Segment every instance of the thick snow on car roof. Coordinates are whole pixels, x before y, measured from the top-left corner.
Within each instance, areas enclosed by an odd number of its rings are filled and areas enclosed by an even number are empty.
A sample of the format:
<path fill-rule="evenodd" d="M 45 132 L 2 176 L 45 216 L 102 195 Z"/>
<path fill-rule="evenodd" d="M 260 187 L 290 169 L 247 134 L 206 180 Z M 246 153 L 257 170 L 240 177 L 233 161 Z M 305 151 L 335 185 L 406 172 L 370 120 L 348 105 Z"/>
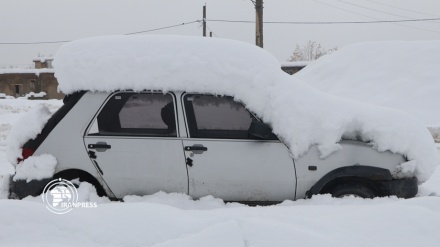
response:
<path fill-rule="evenodd" d="M 145 89 L 198 91 L 215 92 L 220 94 L 236 90 L 235 87 L 246 86 L 253 84 L 253 80 L 262 77 L 276 77 L 280 70 L 279 62 L 270 54 L 262 49 L 258 49 L 245 43 L 215 39 L 195 37 L 167 36 L 109 36 L 79 40 L 65 45 L 58 52 L 54 62 L 56 76 L 59 82 L 59 90 L 66 94 L 85 89 L 93 91 L 109 91 L 131 89 L 140 91 Z"/>
<path fill-rule="evenodd" d="M 342 147 L 336 143 L 343 137 L 362 140 L 370 143 L 379 151 L 389 150 L 396 153 L 404 154 L 410 160 L 414 160 L 406 170 L 413 170 L 421 182 L 426 181 L 440 161 L 432 138 L 427 129 L 417 120 L 406 114 L 398 111 L 340 98 L 319 91 L 288 75 L 281 71 L 279 62 L 269 53 L 262 49 L 242 42 L 211 38 L 172 36 L 109 36 L 79 40 L 64 45 L 58 52 L 54 60 L 55 74 L 59 82 L 59 90 L 67 94 L 80 90 L 101 91 L 110 91 L 132 89 L 136 91 L 147 90 L 172 90 L 229 95 L 242 102 L 266 122 L 272 125 L 274 133 L 281 137 L 291 149 L 293 157 L 298 158 L 309 150 L 310 146 L 316 144 L 323 158 Z"/>

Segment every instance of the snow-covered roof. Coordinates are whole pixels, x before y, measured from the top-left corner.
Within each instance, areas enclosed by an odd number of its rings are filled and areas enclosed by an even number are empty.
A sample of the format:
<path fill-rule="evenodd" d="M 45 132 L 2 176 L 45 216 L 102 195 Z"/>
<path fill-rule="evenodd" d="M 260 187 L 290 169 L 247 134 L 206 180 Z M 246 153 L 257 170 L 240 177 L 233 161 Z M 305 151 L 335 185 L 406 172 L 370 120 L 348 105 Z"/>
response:
<path fill-rule="evenodd" d="M 53 61 L 53 57 L 38 57 L 34 59 L 33 58 L 33 62 L 44 62 L 42 63 L 49 61 Z"/>
<path fill-rule="evenodd" d="M 281 63 L 281 67 L 304 67 L 311 63 L 313 61 L 293 61 L 291 62 L 283 62 Z"/>
<path fill-rule="evenodd" d="M 53 69 L 46 69 L 48 68 L 40 69 L 32 69 L 14 68 L 11 68 L 7 69 L 0 69 L 0 74 L 33 74 L 38 75 L 41 73 L 53 73 L 56 71 Z"/>
<path fill-rule="evenodd" d="M 321 92 L 285 73 L 281 70 L 279 61 L 263 49 L 242 42 L 211 38 L 172 36 L 107 36 L 80 40 L 69 43 L 60 48 L 54 59 L 55 74 L 59 83 L 59 90 L 66 94 L 81 90 L 108 91 L 131 89 L 138 91 L 146 89 L 167 91 L 171 90 L 229 95 L 242 102 L 266 122 L 272 125 L 274 133 L 282 137 L 290 148 L 293 156 L 297 158 L 309 150 L 310 146 L 316 144 L 323 153 L 328 150 L 337 150 L 338 144 L 342 137 L 357 137 L 372 144 L 379 151 L 388 150 L 406 155 L 408 159 L 417 161 L 416 174 L 421 182 L 425 181 L 440 162 L 431 136 L 428 131 L 419 121 L 404 113 L 337 97 Z"/>

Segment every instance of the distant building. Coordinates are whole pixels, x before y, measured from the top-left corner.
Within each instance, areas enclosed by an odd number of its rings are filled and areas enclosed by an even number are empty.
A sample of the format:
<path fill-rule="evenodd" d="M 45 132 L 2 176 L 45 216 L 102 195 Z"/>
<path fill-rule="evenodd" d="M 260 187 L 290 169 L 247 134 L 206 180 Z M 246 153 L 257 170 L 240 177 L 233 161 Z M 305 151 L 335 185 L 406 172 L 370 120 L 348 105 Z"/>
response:
<path fill-rule="evenodd" d="M 52 64 L 53 60 L 53 58 L 52 58 L 39 57 L 33 60 L 34 64 L 35 62 L 35 69 L 41 69 L 46 68 L 51 69 L 53 68 Z"/>
<path fill-rule="evenodd" d="M 0 93 L 15 97 L 21 97 L 32 92 L 36 93 L 45 92 L 46 94 L 42 99 L 61 99 L 65 96 L 57 91 L 58 83 L 54 75 L 54 70 L 52 66 L 53 58 L 38 58 L 33 60 L 35 64 L 35 69 L 20 69 L 16 68 L 10 69 L 0 69 Z"/>
<path fill-rule="evenodd" d="M 285 72 L 291 75 L 296 73 L 298 72 L 305 67 L 311 62 L 309 61 L 296 61 L 294 62 L 285 62 L 281 63 L 281 69 Z"/>

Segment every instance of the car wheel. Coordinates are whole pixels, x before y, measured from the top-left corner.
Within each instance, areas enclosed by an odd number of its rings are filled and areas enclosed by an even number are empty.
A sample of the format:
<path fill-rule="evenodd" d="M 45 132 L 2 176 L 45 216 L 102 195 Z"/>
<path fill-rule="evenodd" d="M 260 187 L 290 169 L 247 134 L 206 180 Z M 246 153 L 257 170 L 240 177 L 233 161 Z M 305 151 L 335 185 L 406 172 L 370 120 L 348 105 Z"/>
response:
<path fill-rule="evenodd" d="M 341 198 L 352 195 L 356 197 L 365 198 L 371 198 L 375 197 L 375 193 L 368 187 L 363 184 L 357 183 L 342 183 L 344 184 L 339 184 L 335 186 L 328 191 L 333 197 Z"/>
<path fill-rule="evenodd" d="M 101 185 L 95 180 L 88 178 L 84 178 L 74 173 L 70 173 L 68 174 L 64 174 L 61 176 L 55 176 L 54 179 L 56 179 L 61 178 L 72 182 L 76 189 L 77 188 L 79 187 L 79 183 L 77 182 L 87 182 L 93 185 L 95 188 L 97 192 L 97 195 L 101 197 L 103 196 L 107 196 L 107 195 Z M 46 192 L 43 188 L 42 193 L 46 193 L 47 191 Z"/>

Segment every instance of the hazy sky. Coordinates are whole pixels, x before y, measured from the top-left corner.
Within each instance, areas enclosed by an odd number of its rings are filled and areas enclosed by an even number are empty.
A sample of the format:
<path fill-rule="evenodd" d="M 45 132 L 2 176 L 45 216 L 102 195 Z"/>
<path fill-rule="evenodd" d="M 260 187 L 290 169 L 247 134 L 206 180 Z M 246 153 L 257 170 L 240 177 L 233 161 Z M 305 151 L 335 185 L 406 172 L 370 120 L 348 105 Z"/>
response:
<path fill-rule="evenodd" d="M 228 20 L 251 21 L 255 20 L 255 10 L 251 0 L 0 0 L 0 44 L 0 67 L 32 64 L 32 60 L 39 55 L 54 55 L 62 43 L 50 44 L 15 45 L 5 43 L 39 42 L 44 41 L 64 41 L 93 36 L 123 34 L 155 29 L 202 19 L 202 7 L 206 2 L 209 31 L 213 31 L 214 37 L 241 40 L 255 45 L 255 24 L 211 21 L 209 20 Z M 281 61 L 287 61 L 297 44 L 303 45 L 309 40 L 317 41 L 327 48 L 340 47 L 356 42 L 382 40 L 425 40 L 440 39 L 440 21 L 430 21 L 396 23 L 354 24 L 264 24 L 264 47 Z M 264 22 L 356 22 L 440 18 L 440 0 L 266 0 L 264 4 Z M 151 32 L 144 34 L 173 34 L 202 36 L 201 24 L 193 23 L 172 28 Z"/>

